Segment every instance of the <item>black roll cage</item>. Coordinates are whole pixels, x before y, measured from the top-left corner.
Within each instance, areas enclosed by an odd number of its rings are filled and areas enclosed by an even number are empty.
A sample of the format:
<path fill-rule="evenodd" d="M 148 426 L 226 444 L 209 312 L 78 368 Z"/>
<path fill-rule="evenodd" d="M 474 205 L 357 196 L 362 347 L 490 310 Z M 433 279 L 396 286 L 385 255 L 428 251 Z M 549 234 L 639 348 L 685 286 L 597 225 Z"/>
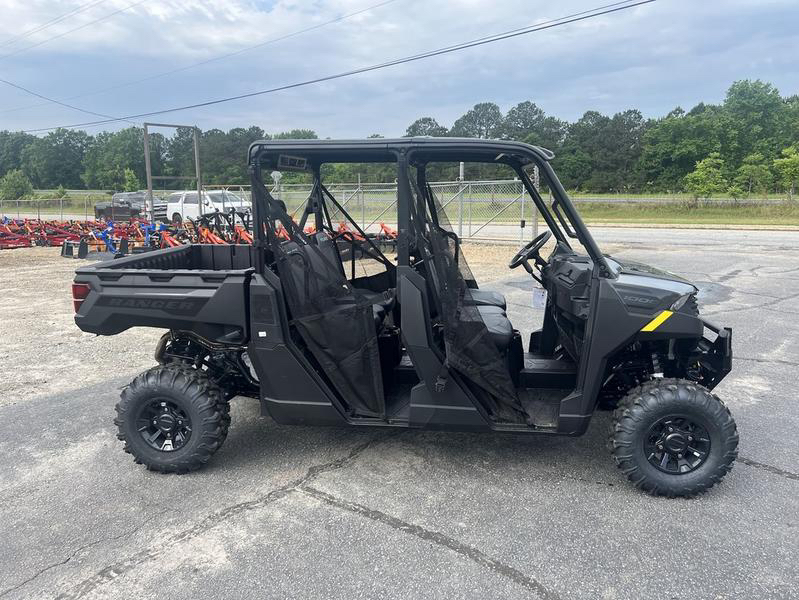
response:
<path fill-rule="evenodd" d="M 326 163 L 379 163 L 396 162 L 397 178 L 398 266 L 409 265 L 409 213 L 412 194 L 409 178 L 411 167 L 421 168 L 424 183 L 424 167 L 431 162 L 463 162 L 503 163 L 514 169 L 528 194 L 559 244 L 571 249 L 568 238 L 577 239 L 585 249 L 597 268 L 599 277 L 612 278 L 616 277 L 549 163 L 555 155 L 547 149 L 515 141 L 462 138 L 434 138 L 422 137 L 393 139 L 373 138 L 362 140 L 266 140 L 253 142 L 247 152 L 252 186 L 255 245 L 263 250 L 267 247 L 265 220 L 270 213 L 269 203 L 272 198 L 263 182 L 262 169 L 282 170 L 298 170 L 312 173 L 314 181 L 312 194 L 323 206 L 314 211 L 317 229 L 322 229 L 325 215 L 331 227 L 325 206 L 325 198 L 333 202 L 343 215 L 348 215 L 321 182 L 320 167 Z M 536 165 L 549 188 L 553 198 L 551 211 L 522 167 L 530 164 Z M 354 226 L 368 239 L 358 225 L 350 218 Z M 373 243 L 377 256 L 385 258 Z M 306 207 L 303 224 L 309 215 Z M 261 263 L 265 254 L 258 252 Z"/>

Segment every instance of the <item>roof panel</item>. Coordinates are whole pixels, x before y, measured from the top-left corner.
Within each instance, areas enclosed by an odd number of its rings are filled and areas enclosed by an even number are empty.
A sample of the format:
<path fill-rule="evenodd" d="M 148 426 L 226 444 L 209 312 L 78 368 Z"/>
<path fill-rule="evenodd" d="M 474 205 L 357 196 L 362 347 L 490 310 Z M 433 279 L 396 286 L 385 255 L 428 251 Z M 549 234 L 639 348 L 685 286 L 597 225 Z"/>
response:
<path fill-rule="evenodd" d="M 519 142 L 506 140 L 489 140 L 474 138 L 413 137 L 388 139 L 384 138 L 375 138 L 347 140 L 262 140 L 254 142 L 249 149 L 250 164 L 269 163 L 280 154 L 289 154 L 303 157 L 319 162 L 392 162 L 397 154 L 403 151 L 415 153 L 422 160 L 494 160 L 498 156 L 504 154 L 547 161 L 553 158 L 553 153 L 543 148 Z"/>

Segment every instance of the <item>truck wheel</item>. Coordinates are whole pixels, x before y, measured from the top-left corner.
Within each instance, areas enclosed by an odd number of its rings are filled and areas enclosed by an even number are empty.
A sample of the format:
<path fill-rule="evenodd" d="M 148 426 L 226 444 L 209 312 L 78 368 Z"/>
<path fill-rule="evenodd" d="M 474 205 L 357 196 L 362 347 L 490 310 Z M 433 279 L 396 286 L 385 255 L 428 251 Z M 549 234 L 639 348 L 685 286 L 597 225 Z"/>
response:
<path fill-rule="evenodd" d="M 172 216 L 172 222 L 174 225 L 178 225 L 182 224 L 183 219 L 181 214 L 176 212 Z"/>
<path fill-rule="evenodd" d="M 702 386 L 690 381 L 679 379 L 656 379 L 633 389 L 623 397 L 614 413 L 610 433 L 610 448 L 617 465 L 636 486 L 653 495 L 690 497 L 703 493 L 721 480 L 730 469 L 737 456 L 738 436 L 736 425 L 728 409 L 719 398 Z"/>
<path fill-rule="evenodd" d="M 201 371 L 178 365 L 157 366 L 136 377 L 122 393 L 120 402 L 116 405 L 118 438 L 124 442 L 124 450 L 133 455 L 135 461 L 153 471 L 183 473 L 201 468 L 221 446 L 226 437 L 230 420 L 228 403 L 224 399 L 222 391 Z"/>

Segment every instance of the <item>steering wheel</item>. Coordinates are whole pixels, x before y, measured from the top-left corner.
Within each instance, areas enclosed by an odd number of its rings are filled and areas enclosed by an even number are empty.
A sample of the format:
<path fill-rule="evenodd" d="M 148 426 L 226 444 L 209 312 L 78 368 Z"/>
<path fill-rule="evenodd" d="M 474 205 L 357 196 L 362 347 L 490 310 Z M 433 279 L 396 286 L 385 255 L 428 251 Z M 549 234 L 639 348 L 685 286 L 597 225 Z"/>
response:
<path fill-rule="evenodd" d="M 511 260 L 508 265 L 510 269 L 514 269 L 522 265 L 540 284 L 542 280 L 534 274 L 533 270 L 528 261 L 533 257 L 535 260 L 535 264 L 540 268 L 546 264 L 544 260 L 540 257 L 539 252 L 553 234 L 549 231 L 545 231 L 527 244 L 521 249 L 517 253 Z"/>

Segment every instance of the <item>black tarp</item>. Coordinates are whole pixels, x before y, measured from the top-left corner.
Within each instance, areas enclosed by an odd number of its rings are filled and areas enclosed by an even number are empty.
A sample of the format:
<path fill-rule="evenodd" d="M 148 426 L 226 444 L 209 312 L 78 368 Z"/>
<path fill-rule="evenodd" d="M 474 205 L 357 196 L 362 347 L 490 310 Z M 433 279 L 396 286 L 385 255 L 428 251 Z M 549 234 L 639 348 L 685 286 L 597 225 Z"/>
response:
<path fill-rule="evenodd" d="M 324 374 L 352 415 L 364 417 L 382 417 L 384 413 L 384 395 L 375 323 L 371 302 L 358 293 L 344 276 L 340 265 L 323 252 L 294 222 L 279 203 L 264 188 L 260 191 L 266 198 L 269 210 L 266 220 L 267 238 L 273 253 L 292 323 Z M 286 231 L 284 236 L 278 236 L 280 224 Z"/>

